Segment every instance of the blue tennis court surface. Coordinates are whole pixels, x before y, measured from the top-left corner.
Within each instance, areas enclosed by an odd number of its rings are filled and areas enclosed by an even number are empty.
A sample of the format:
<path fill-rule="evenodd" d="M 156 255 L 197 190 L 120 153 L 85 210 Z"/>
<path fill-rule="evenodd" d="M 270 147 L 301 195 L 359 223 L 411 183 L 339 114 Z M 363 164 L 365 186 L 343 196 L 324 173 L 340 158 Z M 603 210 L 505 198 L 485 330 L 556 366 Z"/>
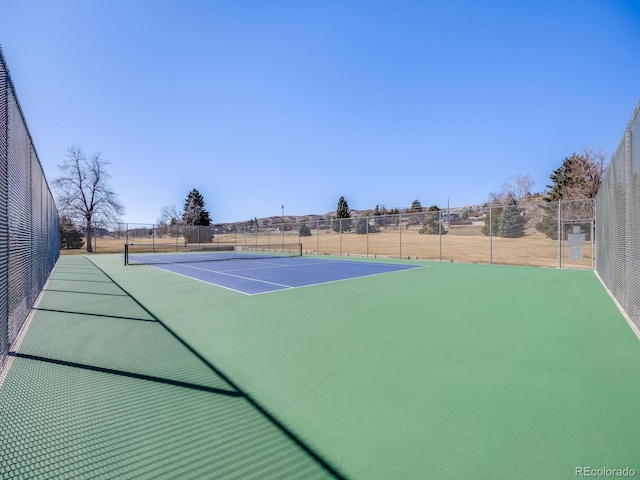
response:
<path fill-rule="evenodd" d="M 416 265 L 412 265 L 358 261 L 296 257 L 288 258 L 220 261 L 188 263 L 179 263 L 157 264 L 153 267 L 250 295 L 272 292 L 287 289 L 383 274 L 424 267 Z"/>

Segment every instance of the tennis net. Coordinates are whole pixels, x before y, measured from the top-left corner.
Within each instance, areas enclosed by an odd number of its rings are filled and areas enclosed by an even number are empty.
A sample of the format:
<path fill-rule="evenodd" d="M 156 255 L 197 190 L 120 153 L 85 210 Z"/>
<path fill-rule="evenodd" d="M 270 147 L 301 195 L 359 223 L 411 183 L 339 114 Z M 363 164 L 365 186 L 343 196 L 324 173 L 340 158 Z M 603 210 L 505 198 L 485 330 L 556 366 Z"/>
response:
<path fill-rule="evenodd" d="M 195 246 L 174 244 L 142 244 L 130 243 L 125 245 L 125 252 L 124 259 L 125 265 L 146 265 L 180 263 L 205 262 L 231 260 L 244 260 L 291 257 L 302 256 L 302 243 L 259 245 L 216 244 L 206 245 L 200 244 Z"/>

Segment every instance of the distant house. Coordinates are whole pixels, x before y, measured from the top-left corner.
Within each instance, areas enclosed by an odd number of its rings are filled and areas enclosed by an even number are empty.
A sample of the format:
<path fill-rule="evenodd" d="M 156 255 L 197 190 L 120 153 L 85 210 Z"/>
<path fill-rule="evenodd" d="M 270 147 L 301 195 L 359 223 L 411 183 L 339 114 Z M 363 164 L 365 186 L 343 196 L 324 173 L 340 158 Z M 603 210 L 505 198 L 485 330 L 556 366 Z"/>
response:
<path fill-rule="evenodd" d="M 484 220 L 486 216 L 486 212 L 482 211 L 478 211 L 474 212 L 470 212 L 468 216 L 468 220 L 473 221 L 484 221 Z"/>
<path fill-rule="evenodd" d="M 459 213 L 451 213 L 443 212 L 442 215 L 442 220 L 445 221 L 449 221 L 453 222 L 457 221 L 461 219 L 461 217 Z"/>

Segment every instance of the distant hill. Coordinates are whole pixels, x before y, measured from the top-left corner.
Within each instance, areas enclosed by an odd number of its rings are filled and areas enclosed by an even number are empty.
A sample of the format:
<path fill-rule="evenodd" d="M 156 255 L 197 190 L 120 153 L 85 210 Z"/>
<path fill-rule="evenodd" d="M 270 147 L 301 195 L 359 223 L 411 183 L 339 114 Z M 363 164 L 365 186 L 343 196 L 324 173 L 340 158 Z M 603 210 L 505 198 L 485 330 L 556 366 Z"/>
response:
<path fill-rule="evenodd" d="M 324 214 L 313 214 L 297 216 L 291 215 L 284 215 L 284 223 L 288 224 L 293 223 L 297 223 L 302 221 L 313 222 L 331 220 L 335 215 L 335 210 Z M 282 224 L 283 216 L 271 216 L 269 217 L 261 217 L 257 219 L 259 226 Z M 251 220 L 245 220 L 245 221 L 221 223 L 226 226 L 234 224 L 238 227 L 250 225 Z M 360 217 L 373 210 L 351 210 L 352 217 Z"/>
<path fill-rule="evenodd" d="M 335 211 L 331 211 L 324 214 L 313 214 L 296 216 L 292 215 L 284 215 L 284 224 L 290 224 L 304 221 L 309 222 L 313 222 L 331 220 L 335 215 Z M 260 227 L 271 225 L 276 225 L 281 224 L 283 220 L 282 216 L 274 215 L 276 216 L 262 217 L 257 219 Z M 243 221 L 222 223 L 221 225 L 226 227 L 234 224 L 238 227 L 250 226 L 252 220 L 247 220 Z M 363 210 L 357 210 L 351 209 L 351 217 L 360 217 L 373 212 L 373 209 Z M 469 206 L 454 208 L 452 206 L 451 210 L 467 210 L 471 211 L 480 209 L 480 205 L 467 205 Z M 399 209 L 401 214 L 407 213 L 409 209 Z"/>

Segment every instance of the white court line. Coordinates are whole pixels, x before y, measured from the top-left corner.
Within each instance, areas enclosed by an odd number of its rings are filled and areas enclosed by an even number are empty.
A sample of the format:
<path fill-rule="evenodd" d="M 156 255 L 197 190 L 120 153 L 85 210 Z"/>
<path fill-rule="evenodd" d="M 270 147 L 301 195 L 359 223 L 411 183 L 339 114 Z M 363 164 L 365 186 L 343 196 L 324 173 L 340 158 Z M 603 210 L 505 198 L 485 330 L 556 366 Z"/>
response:
<path fill-rule="evenodd" d="M 618 309 L 635 335 L 640 341 L 640 329 L 635 324 L 619 302 L 604 282 L 596 270 L 594 272 L 596 276 L 605 290 L 613 301 L 615 305 Z"/>
<path fill-rule="evenodd" d="M 407 265 L 412 268 L 395 269 L 391 271 L 381 272 L 365 275 L 361 275 L 322 282 L 317 282 L 305 285 L 295 286 L 266 281 L 244 276 L 232 274 L 216 270 L 211 270 L 204 268 L 185 264 L 173 263 L 161 264 L 164 265 L 175 265 L 178 267 L 183 267 L 206 272 L 224 275 L 250 281 L 282 287 L 276 290 L 271 290 L 263 292 L 249 293 L 223 285 L 170 270 L 167 270 L 157 265 L 148 265 L 166 272 L 177 274 L 177 275 L 211 285 L 213 285 L 238 293 L 250 296 L 266 294 L 296 288 L 301 288 L 334 283 L 361 278 L 383 275 L 411 270 L 415 268 L 426 268 L 428 265 L 423 266 L 419 265 Z M 302 266 L 309 267 L 309 264 L 299 264 L 295 265 L 281 264 L 273 266 L 269 263 L 269 267 L 239 269 L 234 271 L 251 270 Z M 328 263 L 350 263 L 369 264 L 369 262 L 352 262 L 340 260 L 321 260 L 323 264 Z M 371 265 L 392 267 L 403 266 L 402 264 L 379 264 L 371 263 Z M 246 259 L 247 262 L 266 263 L 255 260 Z M 314 261 L 313 265 L 318 265 Z"/>
<path fill-rule="evenodd" d="M 246 277 L 240 275 L 236 275 L 224 272 L 211 270 L 206 269 L 189 265 L 181 264 L 175 264 L 177 266 L 199 270 L 204 271 L 210 273 L 214 273 L 242 279 L 245 280 L 272 285 L 287 288 L 294 288 L 293 286 L 272 282 Z"/>
<path fill-rule="evenodd" d="M 363 278 L 373 277 L 377 276 L 403 272 L 405 271 L 412 270 L 413 269 L 406 269 L 391 271 L 374 273 L 374 274 L 363 275 L 322 282 L 320 282 L 292 287 L 290 288 L 302 288 L 328 284 L 335 283 Z M 279 292 L 281 290 L 273 290 L 275 291 L 260 292 L 253 294 L 248 294 L 252 296 L 256 295 L 260 295 Z M 426 268 L 429 266 L 425 265 L 426 266 L 414 266 L 414 268 Z"/>
<path fill-rule="evenodd" d="M 218 273 L 222 273 L 226 271 L 231 271 L 236 272 L 250 270 L 281 268 L 287 268 L 304 267 L 340 263 L 347 265 L 347 264 L 368 265 L 378 267 L 388 267 L 395 271 L 399 267 L 410 267 L 408 268 L 402 268 L 398 270 L 417 268 L 421 268 L 421 265 L 391 264 L 379 264 L 371 262 L 340 260 L 308 259 L 311 260 L 319 260 L 316 262 L 294 264 L 283 264 L 247 259 L 242 261 L 249 263 L 250 262 L 267 265 L 263 267 L 250 267 L 225 270 L 211 270 L 201 267 L 200 269 L 207 271 Z M 213 261 L 209 263 L 218 263 L 218 261 Z"/>
<path fill-rule="evenodd" d="M 212 285 L 238 293 L 249 296 L 253 295 L 241 290 L 237 290 L 226 286 L 208 281 L 198 278 L 169 270 L 166 270 L 159 267 L 152 265 L 148 265 L 158 269 L 164 272 L 177 275 L 192 280 L 198 281 L 205 284 Z"/>
<path fill-rule="evenodd" d="M 263 267 L 255 267 L 239 268 L 231 270 L 226 271 L 236 271 L 257 270 L 279 268 L 307 267 L 311 265 L 318 265 L 316 264 L 299 264 L 295 265 L 279 264 L 274 264 L 276 265 L 271 265 Z M 218 273 L 222 273 L 224 271 L 218 270 L 207 270 L 209 271 Z M 261 264 L 266 262 L 255 262 Z M 329 263 L 334 263 L 334 261 L 330 261 Z"/>

